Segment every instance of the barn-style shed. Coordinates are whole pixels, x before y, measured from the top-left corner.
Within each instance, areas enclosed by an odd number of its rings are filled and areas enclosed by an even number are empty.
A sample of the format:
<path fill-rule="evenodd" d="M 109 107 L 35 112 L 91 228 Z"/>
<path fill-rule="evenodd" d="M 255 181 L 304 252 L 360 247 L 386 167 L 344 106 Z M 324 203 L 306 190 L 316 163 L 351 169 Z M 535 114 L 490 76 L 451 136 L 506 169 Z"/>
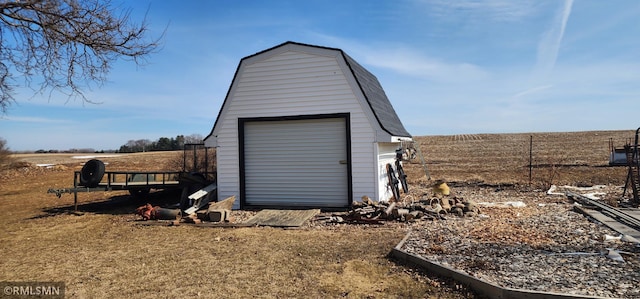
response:
<path fill-rule="evenodd" d="M 340 49 L 291 42 L 287 42 L 241 59 L 223 104 L 211 132 L 205 139 L 205 146 L 217 148 L 217 179 L 219 200 L 234 195 L 239 199 L 234 208 L 343 208 L 365 195 L 384 202 L 392 196 L 386 174 L 386 164 L 394 161 L 396 149 L 400 147 L 400 142 L 411 140 L 411 136 L 405 129 L 376 77 Z"/>

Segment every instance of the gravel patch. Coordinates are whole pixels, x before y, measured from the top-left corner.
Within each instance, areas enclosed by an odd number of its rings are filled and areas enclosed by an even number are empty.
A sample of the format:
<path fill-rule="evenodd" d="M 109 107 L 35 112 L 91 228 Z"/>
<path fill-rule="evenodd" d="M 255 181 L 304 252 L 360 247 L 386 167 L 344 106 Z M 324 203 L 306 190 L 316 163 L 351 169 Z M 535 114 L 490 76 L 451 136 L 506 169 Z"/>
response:
<path fill-rule="evenodd" d="M 447 220 L 418 221 L 411 224 L 410 235 L 401 249 L 420 256 L 428 260 L 442 264 L 503 287 L 568 294 L 623 298 L 640 298 L 640 247 L 636 244 L 614 240 L 605 241 L 606 235 L 619 236 L 617 232 L 574 211 L 572 203 L 562 196 L 551 196 L 543 192 L 520 192 L 513 190 L 498 190 L 494 188 L 462 188 L 458 194 L 479 203 L 522 202 L 527 206 L 498 205 L 502 207 L 483 207 L 481 216 L 470 218 L 447 216 Z M 619 188 L 611 187 L 608 192 L 619 192 Z"/>

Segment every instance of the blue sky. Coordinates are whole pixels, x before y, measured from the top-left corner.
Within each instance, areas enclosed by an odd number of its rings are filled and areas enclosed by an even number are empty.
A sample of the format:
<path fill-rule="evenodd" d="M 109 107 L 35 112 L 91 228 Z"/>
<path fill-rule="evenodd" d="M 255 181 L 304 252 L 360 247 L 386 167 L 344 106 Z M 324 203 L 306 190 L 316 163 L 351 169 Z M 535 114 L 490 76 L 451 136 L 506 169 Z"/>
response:
<path fill-rule="evenodd" d="M 151 36 L 158 36 L 166 29 L 162 49 L 141 66 L 125 60 L 115 64 L 105 85 L 86 91 L 89 99 L 100 104 L 87 104 L 56 93 L 41 95 L 22 88 L 7 115 L 0 117 L 0 137 L 6 139 L 10 150 L 65 149 L 75 148 L 116 149 L 130 140 L 197 134 L 206 136 L 211 129 L 241 58 L 289 41 L 340 48 L 377 76 L 407 130 L 414 136 L 489 133 L 607 130 L 632 130 L 640 125 L 640 1 L 477 0 L 411 0 L 223 1 L 140 0 L 121 3 L 120 7 L 132 9 L 132 18 L 140 22 L 146 13 Z"/>

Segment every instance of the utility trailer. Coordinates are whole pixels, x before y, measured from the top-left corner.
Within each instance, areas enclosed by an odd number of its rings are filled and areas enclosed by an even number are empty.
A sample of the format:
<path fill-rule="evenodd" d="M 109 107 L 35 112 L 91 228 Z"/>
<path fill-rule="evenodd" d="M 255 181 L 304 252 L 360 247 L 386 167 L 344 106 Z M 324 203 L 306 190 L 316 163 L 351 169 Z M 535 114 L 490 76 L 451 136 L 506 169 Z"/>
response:
<path fill-rule="evenodd" d="M 610 151 L 609 160 L 609 166 L 626 166 L 628 165 L 627 161 L 627 157 L 626 153 L 625 146 L 620 147 L 616 147 L 612 138 L 610 138 L 609 141 L 609 153 Z M 627 145 L 631 144 L 631 139 L 628 139 L 625 145 Z"/>
<path fill-rule="evenodd" d="M 73 187 L 59 189 L 51 188 L 47 191 L 54 194 L 59 198 L 65 193 L 74 194 L 74 210 L 77 211 L 78 200 L 76 195 L 80 192 L 128 191 L 133 196 L 139 197 L 145 196 L 152 190 L 162 190 L 183 189 L 183 195 L 181 201 L 181 206 L 188 205 L 183 201 L 191 199 L 185 197 L 193 191 L 208 186 L 207 193 L 215 190 L 215 170 L 209 164 L 209 151 L 203 144 L 185 144 L 183 151 L 183 164 L 182 171 L 105 171 L 105 165 L 102 161 L 94 159 L 87 161 L 81 170 L 74 172 Z M 199 157 L 198 152 L 204 152 L 204 157 Z M 189 155 L 191 151 L 193 155 Z"/>

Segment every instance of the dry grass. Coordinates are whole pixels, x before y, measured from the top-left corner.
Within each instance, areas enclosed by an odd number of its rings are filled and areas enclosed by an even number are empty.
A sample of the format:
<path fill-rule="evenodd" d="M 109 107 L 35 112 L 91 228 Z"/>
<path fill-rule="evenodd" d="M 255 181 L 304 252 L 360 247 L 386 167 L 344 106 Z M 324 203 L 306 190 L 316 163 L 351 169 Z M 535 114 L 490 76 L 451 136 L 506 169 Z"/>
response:
<path fill-rule="evenodd" d="M 338 297 L 345 292 L 357 297 L 372 295 L 380 297 L 421 297 L 428 292 L 428 286 L 420 283 L 384 259 L 384 255 L 401 238 L 401 234 L 390 232 L 391 236 L 380 242 L 364 242 L 359 238 L 378 239 L 383 232 L 379 230 L 339 231 L 289 230 L 266 228 L 217 229 L 201 229 L 190 227 L 150 227 L 119 221 L 110 215 L 85 215 L 81 216 L 65 215 L 33 220 L 16 231 L 10 231 L 3 240 L 5 257 L 12 257 L 3 263 L 2 280 L 62 280 L 66 282 L 68 295 L 82 297 L 147 297 L 154 294 L 160 297 L 174 298 L 195 296 L 244 298 L 253 297 Z M 354 232 L 358 237 L 352 238 Z"/>
<path fill-rule="evenodd" d="M 65 281 L 67 298 L 183 298 L 187 297 L 264 298 L 467 298 L 471 296 L 447 286 L 394 263 L 385 256 L 405 236 L 406 230 L 398 226 L 367 227 L 343 226 L 289 230 L 270 228 L 198 228 L 189 226 L 167 227 L 139 225 L 131 211 L 145 202 L 130 199 L 125 192 L 79 193 L 80 214 L 72 213 L 73 195 L 65 195 L 60 199 L 46 192 L 49 187 L 62 188 L 71 186 L 73 170 L 80 170 L 82 161 L 66 156 L 55 156 L 64 166 L 48 169 L 32 167 L 3 172 L 0 176 L 0 199 L 4 207 L 0 212 L 0 251 L 4 255 L 0 267 L 0 281 Z M 168 170 L 159 161 L 169 161 L 180 152 L 136 154 L 102 159 L 110 170 Z M 167 199 L 166 194 L 152 193 L 149 202 L 162 205 Z"/>
<path fill-rule="evenodd" d="M 576 185 L 615 184 L 624 184 L 627 170 L 623 167 L 608 167 L 609 151 L 609 138 L 619 147 L 635 136 L 633 130 L 623 131 L 572 132 L 562 133 L 498 134 L 461 135 L 451 136 L 424 136 L 414 138 L 419 142 L 432 178 L 452 182 L 480 182 L 490 184 L 506 184 L 529 185 L 529 176 L 530 138 L 533 137 L 532 156 L 532 169 L 531 185 L 535 188 L 547 188 L 551 184 L 561 185 L 566 184 Z M 410 180 L 414 183 L 425 182 L 425 173 L 417 160 L 407 167 Z"/>
<path fill-rule="evenodd" d="M 46 193 L 47 189 L 69 187 L 72 183 L 73 171 L 81 168 L 82 161 L 60 153 L 53 156 L 18 156 L 33 163 L 62 163 L 58 167 L 50 169 L 31 167 L 0 172 L 0 200 L 4 206 L 0 213 L 0 251 L 4 255 L 0 267 L 0 281 L 65 281 L 69 298 L 144 298 L 148 297 L 181 298 L 187 297 L 266 298 L 469 298 L 473 296 L 391 262 L 386 256 L 407 232 L 402 225 L 312 227 L 295 230 L 268 228 L 243 228 L 231 229 L 213 228 L 141 226 L 136 223 L 133 208 L 146 203 L 130 199 L 125 192 L 100 192 L 79 194 L 81 214 L 72 214 L 73 195 L 65 195 L 60 199 Z M 535 134 L 501 134 L 417 137 L 432 177 L 444 179 L 450 182 L 528 185 L 529 136 L 533 135 L 533 188 L 550 184 L 623 184 L 627 170 L 622 167 L 608 167 L 608 141 L 611 137 L 621 146 L 634 131 L 595 132 Z M 160 152 L 104 157 L 108 170 L 178 170 L 160 161 L 174 161 L 182 152 Z M 416 191 L 428 185 L 420 163 L 410 163 L 406 165 L 410 183 Z M 159 193 L 152 193 L 149 202 L 162 205 L 168 198 Z M 528 237 L 543 242 L 546 236 L 530 234 Z M 488 234 L 480 229 L 477 234 Z"/>
<path fill-rule="evenodd" d="M 0 138 L 0 171 L 4 170 L 8 168 L 15 162 L 15 158 L 14 157 L 13 158 L 9 149 L 6 145 L 6 140 Z"/>

